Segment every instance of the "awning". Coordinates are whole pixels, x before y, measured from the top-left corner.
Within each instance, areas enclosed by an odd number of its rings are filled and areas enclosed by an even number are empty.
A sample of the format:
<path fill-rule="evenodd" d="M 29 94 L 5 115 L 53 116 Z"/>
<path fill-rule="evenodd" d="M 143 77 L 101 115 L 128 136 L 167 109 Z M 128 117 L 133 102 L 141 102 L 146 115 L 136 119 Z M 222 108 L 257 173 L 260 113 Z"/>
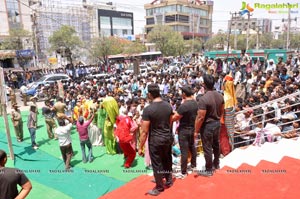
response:
<path fill-rule="evenodd" d="M 13 50 L 0 50 L 0 60 L 11 59 L 16 57 L 16 52 Z"/>
<path fill-rule="evenodd" d="M 23 72 L 25 71 L 21 68 L 3 68 L 4 72 L 12 71 L 13 72 Z"/>

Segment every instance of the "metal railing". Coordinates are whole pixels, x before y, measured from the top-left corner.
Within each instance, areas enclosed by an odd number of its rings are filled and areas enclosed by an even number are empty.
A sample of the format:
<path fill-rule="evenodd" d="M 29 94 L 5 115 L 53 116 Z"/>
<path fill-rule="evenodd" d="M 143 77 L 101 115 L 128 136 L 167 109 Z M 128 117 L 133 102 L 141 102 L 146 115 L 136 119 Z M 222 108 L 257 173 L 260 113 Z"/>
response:
<path fill-rule="evenodd" d="M 280 122 L 281 118 L 276 118 L 276 112 L 280 110 L 281 113 L 283 108 L 284 109 L 287 107 L 277 107 L 277 109 L 274 108 L 273 104 L 277 103 L 284 103 L 285 100 L 293 98 L 298 99 L 299 102 L 289 105 L 290 109 L 296 109 L 296 110 L 289 112 L 298 115 L 300 115 L 300 91 L 299 91 L 271 101 L 258 105 L 249 108 L 254 112 L 258 109 L 262 108 L 264 113 L 255 115 L 253 113 L 250 117 L 252 122 L 254 118 L 261 117 L 263 120 L 253 122 L 246 127 L 248 130 L 241 133 L 240 129 L 235 128 L 236 132 L 233 137 L 234 141 L 233 145 L 233 149 L 235 148 L 247 146 L 252 145 L 256 138 L 256 133 L 250 130 L 259 124 L 261 124 L 263 130 L 268 132 L 268 128 L 265 127 L 265 124 L 272 122 L 274 119 Z M 283 132 L 281 130 L 275 135 L 276 139 L 280 139 L 281 135 L 289 133 L 293 133 L 300 137 L 300 126 L 297 128 L 293 128 L 290 130 Z M 275 124 L 279 128 L 283 126 L 290 125 L 295 122 L 297 122 L 300 124 L 300 117 L 298 117 L 291 121 L 282 122 Z M 196 147 L 198 148 L 197 152 L 198 154 L 203 152 L 201 139 L 197 139 L 196 142 L 198 143 Z M 266 114 L 275 113 L 275 118 L 265 118 Z M 243 114 L 249 110 L 243 110 L 235 113 L 235 119 L 238 114 Z M 263 136 L 266 142 L 268 142 L 268 135 L 264 134 Z M 266 107 L 273 107 L 275 110 L 268 111 Z M 294 107 L 299 106 L 299 109 Z M 235 122 L 236 125 L 236 119 Z"/>
<path fill-rule="evenodd" d="M 263 114 L 251 115 L 251 122 L 255 118 L 262 118 L 262 120 L 253 122 L 246 127 L 247 130 L 241 133 L 241 129 L 236 129 L 235 128 L 236 132 L 233 137 L 234 141 L 233 148 L 235 148 L 250 145 L 254 142 L 256 138 L 256 134 L 252 131 L 257 125 L 261 125 L 263 131 L 268 132 L 269 129 L 265 127 L 265 123 L 266 124 L 272 121 L 277 120 L 275 123 L 278 128 L 288 125 L 292 125 L 295 122 L 300 122 L 300 118 L 298 116 L 291 121 L 287 121 L 283 122 L 281 118 L 276 117 L 276 113 L 274 118 L 266 118 L 266 115 L 279 111 L 282 112 L 282 109 L 285 109 L 287 105 L 285 107 L 281 107 L 277 106 L 277 110 L 272 104 L 279 103 L 283 103 L 287 99 L 295 98 L 300 100 L 300 92 L 296 92 L 291 94 L 256 106 L 249 108 L 254 112 L 258 109 L 263 109 Z M 285 134 L 287 135 L 291 133 L 295 133 L 293 134 L 299 137 L 300 127 L 296 128 L 290 127 L 291 129 L 282 133 L 282 128 L 275 136 L 280 139 L 281 136 Z M 296 102 L 288 106 L 293 110 L 286 114 L 291 114 L 299 115 L 300 109 L 296 107 L 299 106 L 300 102 Z M 239 114 L 243 114 L 249 110 L 243 110 L 236 113 L 235 114 L 236 117 Z M 275 110 L 268 111 L 266 107 L 273 107 Z M 267 142 L 268 135 L 264 133 L 263 136 Z M 285 114 L 281 114 L 281 116 L 285 115 Z"/>

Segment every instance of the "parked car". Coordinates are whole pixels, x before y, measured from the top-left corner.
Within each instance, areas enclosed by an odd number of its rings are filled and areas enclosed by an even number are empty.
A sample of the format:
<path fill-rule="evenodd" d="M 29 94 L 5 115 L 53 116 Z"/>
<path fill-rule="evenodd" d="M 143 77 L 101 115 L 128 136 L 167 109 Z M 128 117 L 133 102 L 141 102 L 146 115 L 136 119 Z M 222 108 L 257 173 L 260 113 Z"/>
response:
<path fill-rule="evenodd" d="M 145 64 L 140 64 L 142 65 L 139 65 L 140 70 L 140 74 L 146 73 L 152 70 L 151 67 Z M 134 67 L 132 64 L 126 71 L 125 69 L 125 74 L 133 74 L 134 72 Z"/>
<path fill-rule="evenodd" d="M 30 96 L 34 96 L 36 94 L 37 90 L 40 85 L 44 85 L 54 83 L 60 80 L 64 80 L 66 81 L 70 80 L 70 77 L 68 75 L 64 74 L 50 74 L 42 77 L 38 80 L 34 82 L 28 84 L 27 86 L 28 90 L 27 90 L 26 94 Z"/>
<path fill-rule="evenodd" d="M 184 62 L 174 62 L 169 65 L 165 67 L 164 71 L 170 73 L 175 73 L 179 72 L 184 68 L 185 64 Z"/>

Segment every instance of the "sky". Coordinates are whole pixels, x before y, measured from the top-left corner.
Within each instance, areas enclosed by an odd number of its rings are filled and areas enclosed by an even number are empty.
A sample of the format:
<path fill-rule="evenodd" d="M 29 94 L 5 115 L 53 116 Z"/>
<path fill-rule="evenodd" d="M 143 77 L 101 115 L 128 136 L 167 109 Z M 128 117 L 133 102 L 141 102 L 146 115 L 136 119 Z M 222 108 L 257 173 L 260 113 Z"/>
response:
<path fill-rule="evenodd" d="M 213 32 L 217 32 L 220 29 L 227 30 L 227 25 L 230 18 L 230 12 L 237 12 L 241 9 L 243 0 L 215 0 L 214 3 L 213 22 L 212 26 Z M 108 0 L 107 2 L 111 1 L 118 8 L 116 10 L 133 12 L 134 16 L 135 34 L 142 33 L 145 24 L 145 20 L 144 16 L 145 16 L 144 4 L 150 3 L 153 1 L 149 0 Z M 267 10 L 263 9 L 254 9 L 252 17 L 259 18 L 268 18 L 272 19 L 273 23 L 273 29 L 275 25 L 276 26 L 282 26 L 282 18 L 288 19 L 288 14 L 270 14 Z M 253 7 L 255 2 L 256 3 L 264 4 L 269 3 L 289 3 L 291 4 L 296 3 L 300 2 L 297 0 L 244 0 L 248 3 Z M 293 21 L 291 25 L 300 27 L 300 3 L 298 9 L 291 9 L 299 12 L 296 14 L 291 14 L 291 18 L 299 17 L 297 22 Z M 93 1 L 103 2 L 103 0 L 98 1 L 98 0 Z M 287 9 L 283 10 L 287 12 Z"/>

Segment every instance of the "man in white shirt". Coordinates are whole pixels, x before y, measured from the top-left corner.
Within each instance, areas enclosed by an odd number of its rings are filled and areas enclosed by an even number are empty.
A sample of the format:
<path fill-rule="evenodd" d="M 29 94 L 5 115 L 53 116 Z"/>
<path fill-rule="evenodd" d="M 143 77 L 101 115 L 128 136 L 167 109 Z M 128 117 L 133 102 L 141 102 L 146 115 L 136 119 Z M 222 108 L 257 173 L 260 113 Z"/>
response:
<path fill-rule="evenodd" d="M 242 77 L 242 82 L 246 77 L 246 68 L 249 63 L 250 65 L 250 58 L 246 53 L 245 55 L 246 50 L 245 49 L 241 50 L 241 56 L 240 61 L 241 59 L 240 64 L 242 76 L 241 79 Z"/>
<path fill-rule="evenodd" d="M 236 86 L 241 83 L 241 77 L 242 75 L 240 71 L 240 67 L 238 66 L 236 66 L 236 70 L 234 78 L 234 85 Z"/>
<path fill-rule="evenodd" d="M 275 66 L 274 61 L 275 60 L 271 59 L 269 61 L 268 67 L 267 65 L 266 71 L 272 71 L 272 72 L 276 70 L 276 64 Z"/>
<path fill-rule="evenodd" d="M 26 84 L 22 84 L 22 86 L 20 88 L 20 93 L 21 93 L 24 105 L 25 106 L 27 106 L 27 96 L 26 91 L 27 93 L 28 89 L 25 85 Z"/>
<path fill-rule="evenodd" d="M 62 118 L 58 119 L 58 124 L 60 125 L 56 128 L 55 133 L 57 135 L 60 147 L 61 152 L 65 165 L 66 170 L 69 170 L 71 167 L 70 163 L 73 153 L 71 139 L 71 134 L 70 134 L 72 126 L 73 120 L 72 118 L 68 118 L 65 114 Z M 69 120 L 69 124 L 66 124 L 65 120 Z"/>

